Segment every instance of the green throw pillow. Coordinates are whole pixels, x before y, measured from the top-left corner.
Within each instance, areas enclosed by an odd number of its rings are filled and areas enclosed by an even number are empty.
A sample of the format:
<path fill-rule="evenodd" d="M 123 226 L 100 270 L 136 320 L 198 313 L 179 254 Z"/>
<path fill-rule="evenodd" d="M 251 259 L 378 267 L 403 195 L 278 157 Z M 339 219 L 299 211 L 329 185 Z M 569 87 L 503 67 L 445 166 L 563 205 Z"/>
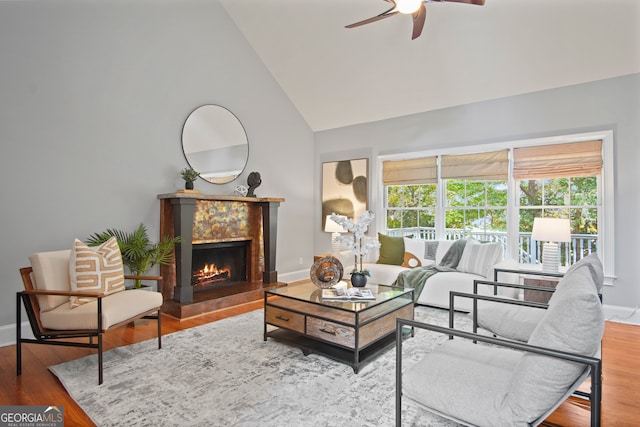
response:
<path fill-rule="evenodd" d="M 400 265 L 404 262 L 404 255 L 405 249 L 403 237 L 392 237 L 379 233 L 378 234 L 378 239 L 381 245 L 379 251 L 379 256 L 377 263 L 381 264 Z"/>

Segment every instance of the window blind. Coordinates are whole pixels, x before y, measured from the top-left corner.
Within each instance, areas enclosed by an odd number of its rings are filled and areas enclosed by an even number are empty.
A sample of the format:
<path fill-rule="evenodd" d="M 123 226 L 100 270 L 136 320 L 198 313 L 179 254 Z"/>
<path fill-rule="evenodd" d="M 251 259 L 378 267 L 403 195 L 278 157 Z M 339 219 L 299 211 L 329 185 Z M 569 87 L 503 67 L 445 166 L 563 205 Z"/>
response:
<path fill-rule="evenodd" d="M 602 168 L 602 140 L 570 143 L 516 148 L 514 150 L 514 169 L 513 174 L 515 179 L 529 179 L 590 176 L 601 174 Z"/>
<path fill-rule="evenodd" d="M 401 185 L 422 184 L 437 183 L 437 157 L 426 157 L 413 159 L 394 161 L 383 161 L 383 181 L 384 185 Z"/>
<path fill-rule="evenodd" d="M 499 151 L 459 155 L 442 156 L 441 177 L 444 179 L 465 179 L 502 181 L 508 179 L 509 163 L 509 150 L 503 150 Z"/>

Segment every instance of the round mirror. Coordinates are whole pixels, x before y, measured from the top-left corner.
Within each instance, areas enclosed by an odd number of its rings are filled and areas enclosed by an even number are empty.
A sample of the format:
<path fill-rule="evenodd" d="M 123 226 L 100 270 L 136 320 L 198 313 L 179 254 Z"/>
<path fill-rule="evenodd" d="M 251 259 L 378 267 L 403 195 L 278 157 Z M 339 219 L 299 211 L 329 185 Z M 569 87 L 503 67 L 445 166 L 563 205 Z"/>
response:
<path fill-rule="evenodd" d="M 201 177 L 209 182 L 217 184 L 224 184 L 232 181 L 238 177 L 245 168 L 248 158 L 248 142 L 246 133 L 241 123 L 235 115 L 225 108 L 217 105 L 204 105 L 194 110 L 188 117 L 184 125 L 182 135 L 182 146 L 185 157 L 190 167 L 200 173 Z"/>

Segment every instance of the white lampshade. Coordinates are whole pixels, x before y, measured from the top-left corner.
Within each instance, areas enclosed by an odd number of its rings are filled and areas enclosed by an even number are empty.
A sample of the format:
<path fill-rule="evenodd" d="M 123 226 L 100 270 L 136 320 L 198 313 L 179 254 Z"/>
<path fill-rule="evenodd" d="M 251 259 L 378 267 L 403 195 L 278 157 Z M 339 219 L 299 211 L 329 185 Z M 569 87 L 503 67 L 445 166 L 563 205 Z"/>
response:
<path fill-rule="evenodd" d="M 331 245 L 332 247 L 332 254 L 339 254 L 341 247 L 341 245 L 338 239 L 340 234 L 347 231 L 341 226 L 333 220 L 331 219 L 330 215 L 327 215 L 326 218 L 324 231 L 332 233 Z"/>
<path fill-rule="evenodd" d="M 331 219 L 330 215 L 327 215 L 326 218 L 324 231 L 326 232 L 335 233 L 343 233 L 347 231 L 341 226 L 333 220 Z"/>
<path fill-rule="evenodd" d="M 534 221 L 532 233 L 532 239 L 539 241 L 556 242 L 571 242 L 570 223 L 569 219 L 557 218 L 534 218 Z"/>

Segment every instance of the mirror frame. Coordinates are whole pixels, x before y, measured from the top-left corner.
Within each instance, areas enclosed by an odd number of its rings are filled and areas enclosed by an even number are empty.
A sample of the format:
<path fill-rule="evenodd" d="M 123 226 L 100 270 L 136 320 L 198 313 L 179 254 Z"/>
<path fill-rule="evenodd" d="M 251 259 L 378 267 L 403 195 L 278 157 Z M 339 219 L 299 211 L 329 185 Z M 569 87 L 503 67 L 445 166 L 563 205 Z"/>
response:
<path fill-rule="evenodd" d="M 186 161 L 189 167 L 199 172 L 201 172 L 195 164 L 195 160 L 192 156 L 191 161 L 185 147 L 185 134 L 193 127 L 193 123 L 205 124 L 204 128 L 208 127 L 213 130 L 217 124 L 224 120 L 228 128 L 233 127 L 233 132 L 238 134 L 238 137 L 241 132 L 245 142 L 233 146 L 246 145 L 246 155 L 242 167 L 237 173 L 226 176 L 209 178 L 202 176 L 199 177 L 207 182 L 215 184 L 226 184 L 231 182 L 238 178 L 244 171 L 248 163 L 249 155 L 249 143 L 247 134 L 245 129 L 238 117 L 225 107 L 217 104 L 204 104 L 194 109 L 187 117 L 183 125 L 181 137 L 181 147 Z M 210 150 L 218 149 L 216 145 L 215 135 L 211 135 L 210 142 L 213 146 Z M 230 147 L 226 145 L 220 148 Z M 212 110 L 212 112 L 204 111 L 206 110 Z M 204 112 L 208 114 L 203 116 Z M 239 127 L 235 127 L 236 123 Z M 196 122 L 192 121 L 199 120 Z"/>

